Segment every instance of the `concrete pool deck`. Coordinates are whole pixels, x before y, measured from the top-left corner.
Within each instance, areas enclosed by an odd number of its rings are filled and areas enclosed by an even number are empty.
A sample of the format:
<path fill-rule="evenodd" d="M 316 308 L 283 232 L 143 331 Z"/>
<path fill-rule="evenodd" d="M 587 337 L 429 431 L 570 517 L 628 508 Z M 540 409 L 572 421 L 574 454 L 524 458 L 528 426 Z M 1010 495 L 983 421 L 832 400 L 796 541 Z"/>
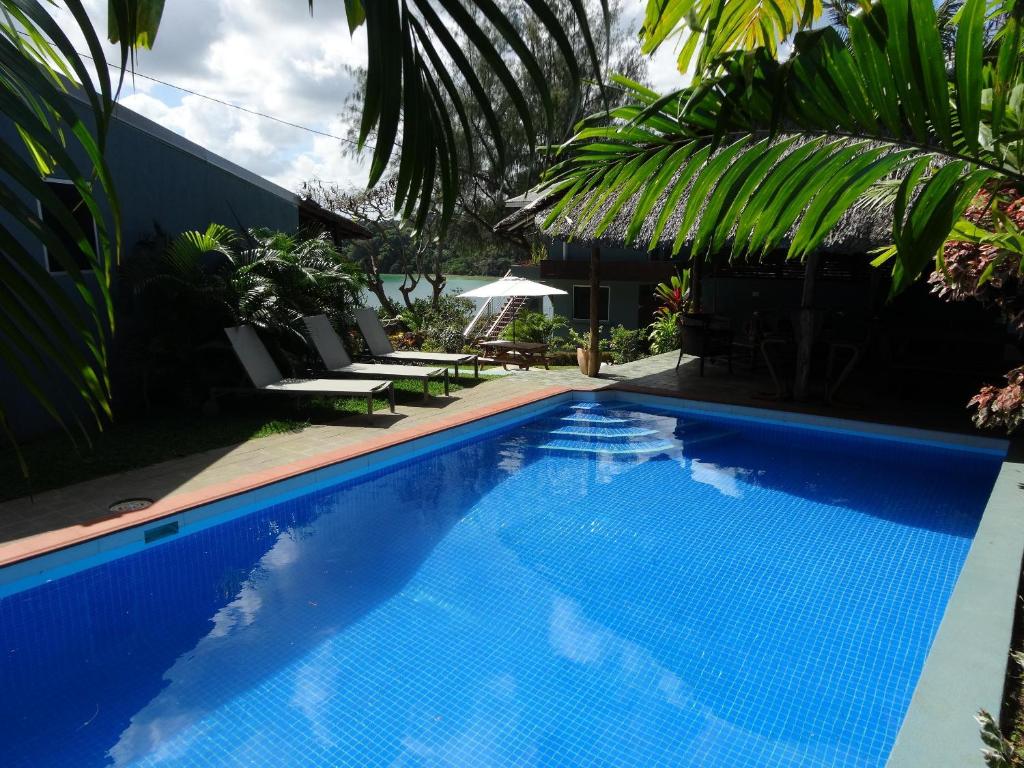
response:
<path fill-rule="evenodd" d="M 316 425 L 298 433 L 272 436 L 40 494 L 34 500 L 22 499 L 0 504 L 0 567 L 71 546 L 304 473 L 566 393 L 613 389 L 768 410 L 795 421 L 824 416 L 919 428 L 968 432 L 963 411 L 943 413 L 884 405 L 854 408 L 766 401 L 757 395 L 768 388 L 765 379 L 740 375 L 731 377 L 711 366 L 705 378 L 698 378 L 692 360 L 676 373 L 674 353 L 607 369 L 601 379 L 589 379 L 571 370 L 540 371 L 504 376 L 425 407 L 417 403 L 400 407 L 396 416 L 354 417 L 335 425 Z M 997 714 L 1000 707 L 1024 541 L 1023 503 L 1024 462 L 1017 450 L 1005 462 L 931 652 L 888 765 L 892 768 L 982 765 L 979 734 L 972 715 L 982 706 Z M 132 496 L 156 498 L 157 504 L 144 512 L 112 516 L 106 508 L 114 500 Z"/>

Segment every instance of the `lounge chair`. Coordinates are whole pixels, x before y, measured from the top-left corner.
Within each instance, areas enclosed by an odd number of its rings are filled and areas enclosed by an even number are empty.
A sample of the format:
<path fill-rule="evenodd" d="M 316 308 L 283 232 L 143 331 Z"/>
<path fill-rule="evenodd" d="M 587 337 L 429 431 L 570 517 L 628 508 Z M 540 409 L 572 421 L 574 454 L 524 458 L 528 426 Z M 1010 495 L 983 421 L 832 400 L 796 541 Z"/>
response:
<path fill-rule="evenodd" d="M 375 380 L 297 379 L 285 379 L 252 326 L 242 325 L 224 329 L 227 336 L 236 354 L 257 391 L 280 392 L 296 395 L 319 395 L 345 397 L 364 397 L 367 401 L 367 413 L 372 415 L 375 395 L 381 394 L 388 397 L 391 412 L 395 412 L 395 397 L 393 383 L 389 381 Z"/>
<path fill-rule="evenodd" d="M 478 356 L 474 354 L 448 353 L 436 353 L 412 351 L 395 351 L 385 330 L 381 324 L 375 310 L 371 308 L 355 309 L 355 318 L 373 357 L 390 362 L 405 363 L 421 363 L 454 366 L 457 378 L 459 365 L 473 364 L 475 377 L 479 378 Z"/>
<path fill-rule="evenodd" d="M 322 315 L 302 317 L 310 336 L 328 372 L 348 376 L 368 376 L 391 380 L 410 379 L 422 381 L 424 401 L 429 398 L 429 380 L 435 378 L 442 379 L 444 386 L 444 395 L 449 395 L 449 379 L 447 367 L 432 367 L 413 365 L 392 365 L 380 363 L 358 363 L 351 360 L 343 343 L 326 316 Z"/>

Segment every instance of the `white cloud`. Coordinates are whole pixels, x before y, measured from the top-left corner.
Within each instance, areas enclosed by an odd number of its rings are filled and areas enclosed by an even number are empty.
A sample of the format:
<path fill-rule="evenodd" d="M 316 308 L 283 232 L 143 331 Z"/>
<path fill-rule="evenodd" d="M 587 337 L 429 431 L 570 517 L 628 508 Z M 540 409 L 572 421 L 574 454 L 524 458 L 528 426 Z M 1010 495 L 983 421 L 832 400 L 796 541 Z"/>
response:
<path fill-rule="evenodd" d="M 315 13 L 311 18 L 306 1 L 268 2 L 264 0 L 177 0 L 167 5 L 153 51 L 139 51 L 136 72 L 296 124 L 343 137 L 347 128 L 337 116 L 354 85 L 347 68 L 366 63 L 365 32 L 349 35 L 342 4 L 322 1 L 314 4 Z M 127 79 L 120 102 L 212 151 L 293 190 L 311 176 L 345 184 L 364 185 L 368 164 L 343 156 L 339 141 L 251 114 L 138 77 Z M 107 0 L 87 0 L 86 5 L 97 31 L 106 30 Z M 66 29 L 74 30 L 67 13 L 57 15 Z M 117 61 L 117 49 L 108 46 L 109 59 Z"/>
<path fill-rule="evenodd" d="M 350 36 L 341 2 L 316 1 L 312 18 L 305 0 L 176 0 L 167 4 L 153 51 L 138 52 L 137 72 L 203 94 L 339 137 L 348 132 L 339 114 L 354 85 L 346 68 L 366 63 L 366 38 L 363 29 Z M 309 178 L 361 187 L 367 178 L 368 158 L 358 160 L 344 154 L 338 140 L 303 131 L 138 77 L 128 78 L 120 102 L 216 153 L 293 190 Z M 668 89 L 686 82 L 676 70 L 674 46 L 665 46 L 650 62 L 649 76 L 657 89 Z M 627 0 L 626 28 L 631 35 L 638 29 L 647 0 Z M 107 0 L 86 0 L 86 7 L 100 34 L 106 29 Z M 66 11 L 61 10 L 57 17 L 68 31 L 75 29 Z M 117 61 L 117 49 L 108 45 L 109 59 Z"/>

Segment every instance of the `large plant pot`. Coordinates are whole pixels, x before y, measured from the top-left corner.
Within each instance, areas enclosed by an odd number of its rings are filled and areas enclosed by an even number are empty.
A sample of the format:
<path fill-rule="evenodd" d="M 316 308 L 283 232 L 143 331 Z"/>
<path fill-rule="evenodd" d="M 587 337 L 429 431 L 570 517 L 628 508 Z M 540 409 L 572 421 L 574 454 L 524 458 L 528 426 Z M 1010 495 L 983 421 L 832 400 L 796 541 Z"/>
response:
<path fill-rule="evenodd" d="M 589 368 L 590 354 L 588 349 L 577 347 L 576 351 L 578 367 L 582 374 L 589 375 L 590 367 Z"/>

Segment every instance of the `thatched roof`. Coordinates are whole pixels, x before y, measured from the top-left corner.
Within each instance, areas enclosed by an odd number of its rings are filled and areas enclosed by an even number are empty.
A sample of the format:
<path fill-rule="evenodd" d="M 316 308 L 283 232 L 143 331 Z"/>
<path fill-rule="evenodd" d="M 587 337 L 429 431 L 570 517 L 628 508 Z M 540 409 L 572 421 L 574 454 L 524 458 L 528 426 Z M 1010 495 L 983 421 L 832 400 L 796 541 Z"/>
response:
<path fill-rule="evenodd" d="M 538 196 L 498 223 L 494 230 L 509 232 L 535 227 L 543 234 L 553 238 L 587 245 L 595 244 L 607 247 L 623 247 L 646 248 L 668 193 L 667 189 L 644 223 L 635 242 L 629 246 L 625 242 L 625 234 L 644 190 L 642 188 L 625 204 L 599 238 L 593 237 L 604 214 L 611 204 L 611 197 L 603 206 L 602 211 L 594 215 L 581 230 L 578 226 L 579 214 L 589 198 L 565 210 L 549 226 L 543 226 L 551 208 L 558 199 L 558 195 Z M 858 202 L 842 217 L 823 243 L 822 250 L 835 253 L 862 253 L 891 243 L 892 224 L 891 207 Z M 688 189 L 670 216 L 663 232 L 661 242 L 671 244 L 679 232 L 689 193 Z M 683 250 L 689 249 L 695 233 L 692 229 L 687 236 Z M 790 147 L 789 152 L 804 144 L 804 140 L 798 140 Z M 787 237 L 782 245 L 789 244 Z"/>

